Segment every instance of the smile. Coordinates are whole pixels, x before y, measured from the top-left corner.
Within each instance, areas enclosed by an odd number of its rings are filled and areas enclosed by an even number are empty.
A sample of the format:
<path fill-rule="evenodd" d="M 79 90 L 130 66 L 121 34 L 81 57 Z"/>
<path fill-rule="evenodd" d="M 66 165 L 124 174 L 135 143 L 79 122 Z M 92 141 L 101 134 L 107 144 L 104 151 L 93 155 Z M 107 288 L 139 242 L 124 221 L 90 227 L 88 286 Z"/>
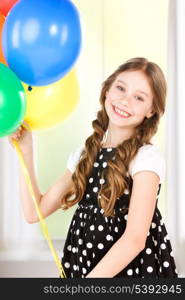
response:
<path fill-rule="evenodd" d="M 118 107 L 114 106 L 113 105 L 113 109 L 116 114 L 123 118 L 128 118 L 132 115 L 128 113 L 119 109 Z"/>

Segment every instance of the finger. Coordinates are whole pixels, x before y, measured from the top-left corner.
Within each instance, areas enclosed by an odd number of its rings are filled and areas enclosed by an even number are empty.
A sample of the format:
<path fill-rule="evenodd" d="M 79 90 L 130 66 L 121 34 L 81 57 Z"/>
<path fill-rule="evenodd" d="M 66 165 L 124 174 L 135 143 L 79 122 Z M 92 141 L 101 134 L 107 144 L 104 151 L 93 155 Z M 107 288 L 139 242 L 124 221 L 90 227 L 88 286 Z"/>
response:
<path fill-rule="evenodd" d="M 23 120 L 22 127 L 29 131 L 31 130 L 28 124 L 24 121 Z"/>

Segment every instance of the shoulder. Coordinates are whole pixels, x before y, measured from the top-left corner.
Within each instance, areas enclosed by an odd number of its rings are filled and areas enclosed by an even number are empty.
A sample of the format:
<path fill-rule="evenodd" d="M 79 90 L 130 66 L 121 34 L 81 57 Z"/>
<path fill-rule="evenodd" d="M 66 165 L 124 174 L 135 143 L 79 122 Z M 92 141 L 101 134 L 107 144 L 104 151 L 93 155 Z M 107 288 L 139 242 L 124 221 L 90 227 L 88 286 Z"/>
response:
<path fill-rule="evenodd" d="M 129 172 L 132 178 L 135 173 L 146 170 L 152 171 L 158 174 L 160 178 L 160 183 L 164 182 L 165 176 L 166 167 L 165 164 L 165 160 L 162 154 L 157 146 L 153 144 L 146 144 L 139 148 L 139 149 L 136 155 L 132 161 L 130 163 L 129 168 Z"/>
<path fill-rule="evenodd" d="M 79 161 L 81 154 L 84 148 L 84 144 L 83 146 L 82 144 L 77 147 L 77 148 L 70 152 L 67 163 L 67 168 L 73 173 L 75 170 L 76 166 Z"/>

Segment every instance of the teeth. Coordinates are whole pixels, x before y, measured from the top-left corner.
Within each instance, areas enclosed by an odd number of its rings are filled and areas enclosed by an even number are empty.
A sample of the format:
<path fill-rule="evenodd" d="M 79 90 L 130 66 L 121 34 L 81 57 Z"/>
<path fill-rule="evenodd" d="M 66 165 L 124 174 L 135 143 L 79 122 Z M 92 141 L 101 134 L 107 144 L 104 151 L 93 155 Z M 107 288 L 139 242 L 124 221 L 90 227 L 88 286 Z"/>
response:
<path fill-rule="evenodd" d="M 115 106 L 115 111 L 124 116 L 128 117 L 130 115 L 125 112 L 120 110 L 116 107 Z"/>

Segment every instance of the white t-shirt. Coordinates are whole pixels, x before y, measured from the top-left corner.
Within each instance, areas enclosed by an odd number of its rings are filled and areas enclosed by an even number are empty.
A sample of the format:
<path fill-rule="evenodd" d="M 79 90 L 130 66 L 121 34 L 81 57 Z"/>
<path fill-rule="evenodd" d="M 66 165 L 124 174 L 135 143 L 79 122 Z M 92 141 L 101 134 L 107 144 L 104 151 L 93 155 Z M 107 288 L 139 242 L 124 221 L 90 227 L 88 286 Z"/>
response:
<path fill-rule="evenodd" d="M 129 173 L 133 179 L 134 174 L 141 171 L 152 171 L 159 175 L 160 181 L 161 184 L 165 179 L 166 167 L 165 161 L 159 149 L 154 145 L 147 144 L 140 147 L 134 159 L 130 162 L 129 169 Z M 81 153 L 83 149 L 83 146 L 79 146 L 75 151 L 72 151 L 68 159 L 67 164 L 67 168 L 73 173 L 80 158 Z"/>

